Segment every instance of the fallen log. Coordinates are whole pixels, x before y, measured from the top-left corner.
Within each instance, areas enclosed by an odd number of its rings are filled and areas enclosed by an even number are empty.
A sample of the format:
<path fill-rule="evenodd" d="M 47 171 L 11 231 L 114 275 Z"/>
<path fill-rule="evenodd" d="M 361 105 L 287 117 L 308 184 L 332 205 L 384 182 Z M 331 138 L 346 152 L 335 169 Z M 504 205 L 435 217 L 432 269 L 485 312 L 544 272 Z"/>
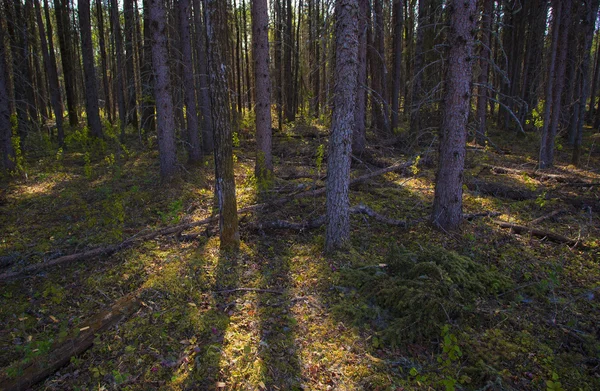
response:
<path fill-rule="evenodd" d="M 46 262 L 27 266 L 17 271 L 10 271 L 0 274 L 0 281 L 11 279 L 42 270 L 50 267 L 93 258 L 100 256 L 107 256 L 141 242 L 151 240 L 159 237 L 177 234 L 192 228 L 216 222 L 220 219 L 218 214 L 212 216 L 198 221 L 171 226 L 144 234 L 138 234 L 116 245 L 102 246 L 76 253 L 56 258 Z M 238 214 L 245 213 L 283 204 L 300 198 L 320 196 L 326 192 L 326 188 L 322 187 L 316 189 L 300 192 L 292 195 L 267 202 L 248 206 L 238 210 Z M 402 170 L 411 166 L 414 162 L 410 161 L 403 163 L 398 163 L 383 169 L 377 170 L 351 180 L 350 187 L 386 173 Z"/>
<path fill-rule="evenodd" d="M 525 174 L 533 178 L 541 180 L 554 180 L 558 182 L 570 182 L 577 177 L 558 174 L 547 173 L 537 170 L 525 170 L 506 167 L 487 165 L 483 166 L 496 174 L 514 174 L 521 175 Z"/>
<path fill-rule="evenodd" d="M 473 179 L 465 184 L 468 190 L 480 193 L 480 194 L 520 201 L 525 200 L 533 199 L 537 197 L 537 193 L 524 188 L 520 188 L 515 186 L 511 186 L 500 183 L 487 182 L 475 179 Z"/>
<path fill-rule="evenodd" d="M 567 212 L 567 210 L 565 209 L 557 209 L 547 214 L 533 220 L 528 224 L 533 225 L 535 225 L 540 223 L 541 222 Z"/>
<path fill-rule="evenodd" d="M 322 215 L 314 219 L 301 222 L 290 222 L 283 220 L 277 220 L 266 222 L 251 224 L 247 227 L 260 230 L 267 229 L 285 229 L 301 231 L 318 228 L 326 224 L 326 216 Z M 395 219 L 387 217 L 378 213 L 372 209 L 362 204 L 350 208 L 350 214 L 364 214 L 378 221 L 387 225 L 397 226 L 403 228 L 408 228 L 411 226 L 428 221 L 428 218 L 421 218 L 408 221 Z M 481 213 L 467 214 L 463 216 L 463 220 L 471 221 L 477 218 L 484 217 L 496 217 L 502 213 L 497 212 L 479 212 Z"/>
<path fill-rule="evenodd" d="M 18 391 L 27 389 L 45 379 L 70 362 L 71 357 L 80 355 L 92 346 L 97 334 L 104 332 L 117 323 L 128 318 L 138 310 L 141 304 L 140 298 L 140 290 L 119 299 L 107 310 L 97 314 L 89 319 L 69 335 L 64 341 L 55 343 L 47 354 L 40 355 L 31 360 L 24 360 L 12 368 L 12 372 L 16 370 L 17 375 L 13 377 L 8 376 L 7 368 L 0 370 L 0 384 L 3 391 Z"/>
<path fill-rule="evenodd" d="M 493 222 L 497 224 L 502 228 L 507 228 L 514 232 L 518 234 L 528 233 L 536 237 L 543 239 L 547 239 L 557 243 L 563 243 L 572 246 L 578 246 L 583 247 L 581 242 L 566 237 L 558 234 L 530 227 L 515 224 L 496 220 Z"/>

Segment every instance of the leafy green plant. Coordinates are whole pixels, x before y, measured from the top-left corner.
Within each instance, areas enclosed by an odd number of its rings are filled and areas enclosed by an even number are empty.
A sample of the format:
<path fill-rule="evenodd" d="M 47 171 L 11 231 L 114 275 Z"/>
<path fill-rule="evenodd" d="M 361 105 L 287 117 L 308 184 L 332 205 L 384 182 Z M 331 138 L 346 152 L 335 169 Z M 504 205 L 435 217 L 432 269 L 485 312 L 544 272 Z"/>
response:
<path fill-rule="evenodd" d="M 171 222 L 177 224 L 180 220 L 180 215 L 183 211 L 183 200 L 179 199 L 174 201 L 169 204 L 167 211 L 163 212 L 164 211 L 157 211 L 163 225 Z"/>
<path fill-rule="evenodd" d="M 561 382 L 559 381 L 559 377 L 557 373 L 556 372 L 552 372 L 552 379 L 546 381 L 546 390 L 549 391 L 564 391 L 564 389 L 562 386 Z"/>
<path fill-rule="evenodd" d="M 325 152 L 325 148 L 324 144 L 320 144 L 317 148 L 316 155 L 315 163 L 318 175 L 321 175 L 321 172 L 323 167 L 323 163 Z"/>

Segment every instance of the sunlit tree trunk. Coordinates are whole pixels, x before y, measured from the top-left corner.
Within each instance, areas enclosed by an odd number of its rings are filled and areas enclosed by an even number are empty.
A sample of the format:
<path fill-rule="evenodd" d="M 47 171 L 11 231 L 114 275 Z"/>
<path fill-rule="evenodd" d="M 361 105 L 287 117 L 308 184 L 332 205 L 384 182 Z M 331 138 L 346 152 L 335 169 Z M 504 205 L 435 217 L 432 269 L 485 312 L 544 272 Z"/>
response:
<path fill-rule="evenodd" d="M 226 59 L 228 33 L 227 24 L 227 5 L 225 0 L 205 0 L 206 8 L 205 12 L 208 49 L 208 63 L 214 133 L 215 176 L 216 182 L 215 190 L 219 208 L 220 218 L 220 249 L 227 251 L 235 251 L 239 248 L 240 240 L 238 222 L 236 195 L 233 160 L 233 145 L 230 112 L 231 108 L 227 80 L 227 63 Z"/>
<path fill-rule="evenodd" d="M 255 83 L 255 101 L 257 153 L 255 171 L 255 175 L 260 183 L 271 178 L 273 169 L 272 156 L 271 106 L 270 102 L 271 86 L 269 63 L 269 48 L 268 35 L 269 31 L 268 8 L 267 0 L 252 0 L 252 19 L 253 55 Z"/>
<path fill-rule="evenodd" d="M 123 55 L 123 47 L 118 6 L 117 0 L 110 0 L 111 30 L 112 34 L 113 46 L 116 53 L 116 82 L 115 87 L 117 98 L 117 102 L 121 131 L 121 138 L 124 138 L 125 134 L 125 128 L 127 124 L 127 110 L 124 91 L 126 78 L 124 74 L 126 70 Z"/>

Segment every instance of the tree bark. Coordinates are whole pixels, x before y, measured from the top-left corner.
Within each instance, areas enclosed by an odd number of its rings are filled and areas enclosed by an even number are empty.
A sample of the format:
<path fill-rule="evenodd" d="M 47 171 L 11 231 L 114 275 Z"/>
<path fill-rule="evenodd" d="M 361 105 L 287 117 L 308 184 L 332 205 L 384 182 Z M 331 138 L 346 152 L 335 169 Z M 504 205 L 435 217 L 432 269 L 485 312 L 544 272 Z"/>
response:
<path fill-rule="evenodd" d="M 364 152 L 366 145 L 366 114 L 367 92 L 366 88 L 367 84 L 367 22 L 369 11 L 369 0 L 358 0 L 358 55 L 357 59 L 358 63 L 356 105 L 354 115 L 354 129 L 352 135 L 352 150 L 354 154 L 359 155 Z"/>
<path fill-rule="evenodd" d="M 478 145 L 485 145 L 487 108 L 488 96 L 488 85 L 489 63 L 491 57 L 490 46 L 491 30 L 492 26 L 493 0 L 483 0 L 483 13 L 481 23 L 480 52 L 479 50 L 480 74 L 478 80 L 479 85 L 478 89 L 477 106 L 477 127 L 475 140 Z"/>
<path fill-rule="evenodd" d="M 255 171 L 255 176 L 260 182 L 271 179 L 273 170 L 272 155 L 271 104 L 270 102 L 271 88 L 271 83 L 269 71 L 269 56 L 268 27 L 269 25 L 267 0 L 252 0 L 252 22 L 253 54 L 255 85 L 255 101 L 257 153 Z"/>
<path fill-rule="evenodd" d="M 553 166 L 554 160 L 555 141 L 560 120 L 562 92 L 564 88 L 568 46 L 569 28 L 571 17 L 572 0 L 561 0 L 562 12 L 562 16 L 560 22 L 560 36 L 557 51 L 557 67 L 554 82 L 554 86 L 551 117 L 551 120 L 546 140 L 545 153 L 545 157 L 540 163 L 540 168 L 545 168 Z"/>
<path fill-rule="evenodd" d="M 585 122 L 586 106 L 590 88 L 590 72 L 591 50 L 596 21 L 596 17 L 600 4 L 600 0 L 594 0 L 586 3 L 583 19 L 584 23 L 584 46 L 582 68 L 581 73 L 582 81 L 581 85 L 582 89 L 578 104 L 579 108 L 579 117 L 577 123 L 572 159 L 572 163 L 578 167 L 580 156 L 583 131 L 583 126 Z M 593 105 L 593 102 L 590 102 L 590 112 Z"/>
<path fill-rule="evenodd" d="M 447 40 L 450 47 L 447 59 L 448 63 L 445 79 L 446 87 L 446 95 L 444 101 L 444 115 L 440 133 L 439 164 L 436 180 L 432 219 L 433 224 L 444 230 L 456 229 L 462 221 L 462 202 L 464 162 L 466 151 L 466 127 L 468 119 L 470 102 L 474 36 L 476 27 L 476 0 L 457 1 L 453 0 L 448 2 L 446 10 L 449 18 L 450 27 Z"/>
<path fill-rule="evenodd" d="M 284 0 L 285 6 L 284 10 L 285 14 L 285 21 L 283 39 L 284 37 L 283 54 L 283 89 L 285 101 L 284 109 L 285 115 L 285 120 L 292 123 L 295 119 L 294 104 L 294 97 L 292 63 L 292 52 L 294 47 L 293 36 L 293 23 L 292 0 Z"/>
<path fill-rule="evenodd" d="M 7 73 L 6 52 L 4 34 L 4 28 L 3 23 L 0 23 L 0 146 L 2 154 L 2 169 L 9 172 L 13 171 L 16 167 L 15 154 L 12 143 L 12 127 L 10 119 L 11 112 L 10 107 L 7 78 L 8 72 Z M 1 9 L 0 14 L 2 14 Z"/>
<path fill-rule="evenodd" d="M 540 168 L 546 168 L 548 164 L 547 160 L 548 158 L 546 149 L 548 148 L 547 141 L 549 137 L 549 130 L 551 118 L 551 113 L 554 89 L 554 81 L 556 64 L 557 50 L 559 38 L 559 34 L 561 25 L 561 13 L 562 5 L 560 0 L 553 0 L 552 15 L 552 37 L 548 61 L 548 69 L 546 85 L 544 109 L 544 117 L 540 143 L 539 162 Z"/>
<path fill-rule="evenodd" d="M 64 139 L 63 114 L 63 108 L 58 79 L 58 75 L 56 61 L 52 39 L 49 12 L 46 12 L 46 18 L 48 29 L 48 41 L 46 38 L 39 0 L 35 0 L 35 7 L 43 58 L 45 66 L 50 91 L 51 103 L 54 114 L 59 142 L 59 146 L 62 147 Z M 47 11 L 47 0 L 45 0 Z"/>
<path fill-rule="evenodd" d="M 416 136 L 420 130 L 421 126 L 420 121 L 420 114 L 422 103 L 422 98 L 423 94 L 422 87 L 424 58 L 424 43 L 425 25 L 427 17 L 426 12 L 426 0 L 418 0 L 418 25 L 416 35 L 415 51 L 413 65 L 413 75 L 411 101 L 410 124 L 410 133 L 412 137 Z"/>
<path fill-rule="evenodd" d="M 66 0 L 54 0 L 56 23 L 57 26 L 61 58 L 68 111 L 69 123 L 71 127 L 76 127 L 79 121 L 77 109 L 76 86 L 75 71 L 74 67 L 75 59 L 72 50 L 70 22 Z"/>
<path fill-rule="evenodd" d="M 96 84 L 96 77 L 94 63 L 94 57 L 92 43 L 92 39 L 90 15 L 90 0 L 78 0 L 79 21 L 81 34 L 83 62 L 85 81 L 85 96 L 87 119 L 90 132 L 95 137 L 102 138 L 102 127 L 99 114 L 98 101 L 98 96 Z"/>
<path fill-rule="evenodd" d="M 334 101 L 327 168 L 326 214 L 327 222 L 325 248 L 328 253 L 346 245 L 350 238 L 349 205 L 350 165 L 352 133 L 354 121 L 354 105 L 347 103 L 356 101 L 358 69 L 358 0 L 336 0 L 335 8 L 336 24 L 336 45 Z"/>
<path fill-rule="evenodd" d="M 173 177 L 176 172 L 176 150 L 174 130 L 175 129 L 173 103 L 171 92 L 171 83 L 168 60 L 166 25 L 166 19 L 165 10 L 163 6 L 162 0 L 148 0 L 150 22 L 152 38 L 152 61 L 155 78 L 155 84 L 154 88 L 157 116 L 158 143 L 160 159 L 160 172 L 162 180 L 167 180 Z"/>
<path fill-rule="evenodd" d="M 102 83 L 104 95 L 104 107 L 109 122 L 112 123 L 114 114 L 112 110 L 111 97 L 109 84 L 108 67 L 106 50 L 104 20 L 104 13 L 102 4 L 102 0 L 96 0 L 96 11 L 98 27 L 98 35 L 102 72 Z"/>
<path fill-rule="evenodd" d="M 198 163 L 202 157 L 198 126 L 198 120 L 194 76 L 194 72 L 189 20 L 190 16 L 190 0 L 178 0 L 179 20 L 180 48 L 182 54 L 183 66 L 183 77 L 185 97 L 188 145 L 188 159 L 190 163 Z"/>
<path fill-rule="evenodd" d="M 226 5 L 225 0 L 205 0 L 206 10 L 205 14 L 208 46 L 208 65 L 210 80 L 212 115 L 214 129 L 216 197 L 218 201 L 219 210 L 220 248 L 225 251 L 237 251 L 240 241 L 236 200 L 236 194 L 233 161 L 232 129 L 230 123 L 230 112 L 231 108 L 227 82 L 226 44 L 228 37 Z"/>
<path fill-rule="evenodd" d="M 127 110 L 124 89 L 126 76 L 124 78 L 124 73 L 126 70 L 123 57 L 123 46 L 120 23 L 118 4 L 117 0 L 110 0 L 111 29 L 112 32 L 113 46 L 116 53 L 116 82 L 115 86 L 117 98 L 118 109 L 121 131 L 121 138 L 123 139 L 125 135 L 125 128 L 127 124 Z"/>
<path fill-rule="evenodd" d="M 154 73 L 153 75 L 152 58 L 151 31 L 148 7 L 148 0 L 143 0 L 143 38 L 144 42 L 143 47 L 143 62 L 140 70 L 142 87 L 142 96 L 141 125 L 146 134 L 155 131 L 156 127 L 155 118 L 155 103 L 153 95 Z"/>
<path fill-rule="evenodd" d="M 126 76 L 127 102 L 126 106 L 127 114 L 127 123 L 137 128 L 138 124 L 137 107 L 137 96 L 135 84 L 135 69 L 134 64 L 135 60 L 134 45 L 134 36 L 135 26 L 133 0 L 123 0 L 123 7 L 125 27 L 125 46 L 126 60 L 125 58 Z"/>
<path fill-rule="evenodd" d="M 200 0 L 194 0 L 194 13 L 197 36 L 197 58 L 199 73 L 199 83 L 198 100 L 202 116 L 202 140 L 204 153 L 208 154 L 212 154 L 214 150 L 214 136 L 212 118 L 212 110 L 208 83 L 209 85 L 207 65 L 206 38 L 206 31 L 200 6 Z"/>
<path fill-rule="evenodd" d="M 403 4 L 404 0 L 393 0 L 394 26 L 394 58 L 393 79 L 391 111 L 391 128 L 394 132 L 397 129 L 399 121 L 399 100 L 401 85 L 402 62 L 403 36 L 403 25 L 404 21 L 403 10 Z"/>

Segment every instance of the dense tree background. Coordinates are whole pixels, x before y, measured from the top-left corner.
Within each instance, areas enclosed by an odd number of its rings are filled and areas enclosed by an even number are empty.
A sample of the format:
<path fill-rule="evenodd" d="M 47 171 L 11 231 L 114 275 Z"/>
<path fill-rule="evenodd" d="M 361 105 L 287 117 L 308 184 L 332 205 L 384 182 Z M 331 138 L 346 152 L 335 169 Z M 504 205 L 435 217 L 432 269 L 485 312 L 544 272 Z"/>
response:
<path fill-rule="evenodd" d="M 271 306 L 279 309 L 251 326 L 260 328 L 261 349 L 277 349 L 278 358 L 289 356 L 292 304 L 309 301 L 301 289 L 324 288 L 357 307 L 334 310 L 374 331 L 362 343 L 372 344 L 368 359 L 410 383 L 428 383 L 419 366 L 397 359 L 396 343 L 435 341 L 440 352 L 434 387 L 452 389 L 458 382 L 491 388 L 497 385 L 490 372 L 519 389 L 560 388 L 554 368 L 562 361 L 587 369 L 562 371 L 572 385 L 599 378 L 596 345 L 584 348 L 600 331 L 597 327 L 597 258 L 600 104 L 600 0 L 0 0 L 0 209 L 5 208 L 0 235 L 0 283 L 66 263 L 121 253 L 124 249 L 172 235 L 178 246 L 194 245 L 194 272 L 171 269 L 168 263 L 119 272 L 119 284 L 136 275 L 120 296 L 139 287 L 143 268 L 184 287 L 188 280 L 215 304 L 200 308 L 198 295 L 173 293 L 163 280 L 149 289 L 154 296 L 124 303 L 153 309 L 154 302 L 171 296 L 196 311 L 221 311 L 201 322 L 207 347 L 197 367 L 220 368 L 210 351 L 220 351 L 237 302 L 225 301 L 229 294 L 243 292 L 262 297 L 252 312 L 262 314 Z M 526 356 L 537 345 L 522 335 L 499 348 L 528 345 L 519 351 L 531 365 L 514 376 L 493 368 L 482 348 L 502 328 L 522 321 L 497 319 L 509 307 L 517 313 L 532 300 L 535 295 L 552 315 L 527 312 L 533 319 L 527 330 L 549 326 L 563 337 L 551 361 L 542 351 Z M 11 327 L 0 334 L 12 346 L 7 354 L 36 357 L 51 350 L 23 331 L 34 333 L 25 319 L 47 317 L 46 310 L 35 313 L 20 307 L 0 315 Z M 494 324 L 479 335 L 465 374 L 448 372 L 461 364 L 459 344 L 448 330 L 468 318 L 473 328 Z M 141 383 L 163 369 L 185 366 L 196 352 L 187 328 L 176 337 L 189 350 L 178 358 L 158 356 L 150 344 L 142 354 L 160 362 Z M 62 299 L 52 282 L 39 282 L 35 289 L 13 284 L 19 304 Z M 336 381 L 319 379 L 324 367 L 294 357 L 284 371 L 313 373 L 313 389 L 324 389 Z M 296 389 L 295 380 L 265 384 L 253 379 L 251 389 Z M 70 315 L 68 323 L 51 320 L 60 341 L 79 315 Z M 550 227 L 564 214 L 571 216 L 561 236 Z M 120 385 L 118 367 L 96 377 Z M 350 321 L 344 326 L 321 325 L 324 331 L 343 334 L 352 328 Z M 82 284 L 107 298 L 105 285 L 94 286 L 95 275 Z M 48 215 L 58 221 L 60 234 L 45 232 Z M 310 301 L 313 309 L 331 309 L 323 297 Z M 189 389 L 215 388 L 213 383 L 189 381 Z M 200 375 L 223 389 L 221 379 L 212 372 Z M 254 355 L 249 341 L 233 350 Z M 301 251 L 284 240 L 308 240 Z M 269 230 L 294 232 L 280 241 Z M 275 332 L 267 325 L 275 320 L 287 323 Z M 322 261 L 319 271 L 309 270 L 313 257 Z M 285 295 L 285 304 L 259 295 Z M 410 344 L 412 357 L 427 356 Z M 209 269 L 210 284 L 203 280 L 203 268 Z M 0 298 L 12 304 L 12 290 Z M 326 226 L 312 237 L 301 235 Z M 570 350 L 580 356 L 561 359 Z M 215 258 L 204 266 L 206 252 Z M 352 351 L 350 343 L 337 346 Z"/>

